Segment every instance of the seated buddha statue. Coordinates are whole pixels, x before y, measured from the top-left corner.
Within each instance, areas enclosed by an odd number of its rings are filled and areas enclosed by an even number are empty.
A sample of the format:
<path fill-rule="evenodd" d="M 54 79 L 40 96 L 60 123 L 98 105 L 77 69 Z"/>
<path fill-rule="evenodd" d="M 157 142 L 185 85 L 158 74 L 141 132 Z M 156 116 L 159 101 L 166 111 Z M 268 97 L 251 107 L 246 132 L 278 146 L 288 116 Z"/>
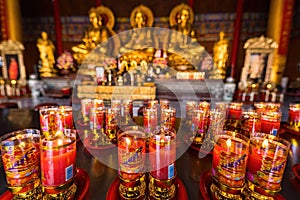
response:
<path fill-rule="evenodd" d="M 192 10 L 188 5 L 184 4 L 180 4 L 173 9 L 170 15 L 170 20 L 171 30 L 175 30 L 170 34 L 169 43 L 169 48 L 168 46 L 169 51 L 182 51 L 189 52 L 193 54 L 195 54 L 203 51 L 204 49 L 203 47 L 199 48 L 200 45 L 198 43 L 197 33 L 193 25 L 194 17 L 193 11 Z"/>
<path fill-rule="evenodd" d="M 101 43 L 101 45 L 99 48 L 101 54 L 109 53 L 108 52 L 109 50 L 108 45 L 105 44 L 110 36 L 112 36 L 114 33 L 111 29 L 104 24 L 103 25 L 103 20 L 100 13 L 98 12 L 97 8 L 91 8 L 89 11 L 89 18 L 90 24 L 86 29 L 84 32 L 83 38 L 82 39 L 82 43 L 72 47 L 72 51 L 74 52 L 74 57 L 78 64 L 81 64 L 89 53 L 99 44 Z"/>
<path fill-rule="evenodd" d="M 147 7 L 143 5 L 142 5 L 135 7 L 131 13 L 130 20 L 130 21 L 132 28 L 128 33 L 130 39 L 126 42 L 124 46 L 120 48 L 120 52 L 123 53 L 134 50 L 144 50 L 153 54 L 154 50 L 153 46 L 157 46 L 151 32 L 150 31 L 147 27 L 151 27 L 153 24 L 153 14 L 151 10 Z"/>
<path fill-rule="evenodd" d="M 166 40 L 168 44 L 166 45 L 169 53 L 177 53 L 169 55 L 169 60 L 170 64 L 181 65 L 189 65 L 189 61 L 191 61 L 195 64 L 200 62 L 200 55 L 204 52 L 205 48 L 198 43 L 197 33 L 193 25 L 194 18 L 194 14 L 191 8 L 183 3 L 174 7 L 170 14 L 169 19 L 171 30 L 167 40 Z M 177 55 L 181 54 L 185 56 Z M 188 61 L 184 58 L 188 58 Z"/>

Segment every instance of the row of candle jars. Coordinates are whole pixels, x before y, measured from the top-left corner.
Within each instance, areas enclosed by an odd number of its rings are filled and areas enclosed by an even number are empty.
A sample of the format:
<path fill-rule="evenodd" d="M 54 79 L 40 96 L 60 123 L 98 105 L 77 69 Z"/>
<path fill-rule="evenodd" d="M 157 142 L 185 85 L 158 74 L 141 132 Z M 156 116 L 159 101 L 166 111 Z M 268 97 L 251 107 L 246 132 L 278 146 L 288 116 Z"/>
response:
<path fill-rule="evenodd" d="M 243 109 L 243 103 L 239 102 L 231 102 L 228 106 L 226 113 L 226 121 L 224 125 L 224 129 L 226 130 L 239 132 L 249 137 L 251 133 L 258 132 L 269 133 L 267 134 L 277 135 L 280 127 L 281 120 L 282 114 L 280 110 L 280 104 L 274 103 L 265 103 L 263 102 L 254 104 L 254 109 L 249 109 L 247 110 Z"/>
<path fill-rule="evenodd" d="M 6 182 L 9 189 L 14 195 L 14 199 L 72 199 L 75 195 L 77 187 L 74 181 L 76 173 L 76 130 L 70 129 L 59 130 L 54 132 L 49 135 L 42 135 L 38 129 L 25 129 L 8 133 L 1 137 L 1 155 L 5 173 L 6 175 Z"/>
<path fill-rule="evenodd" d="M 252 134 L 250 138 L 235 132 L 225 131 L 223 133 L 216 136 L 215 139 L 215 145 L 213 151 L 212 172 L 212 180 L 211 190 L 212 194 L 215 199 L 273 199 L 281 189 L 281 181 L 285 169 L 290 143 L 285 140 L 269 134 L 259 133 Z"/>
<path fill-rule="evenodd" d="M 176 195 L 176 188 L 175 184 L 176 170 L 175 162 L 176 158 L 176 135 L 175 130 L 167 130 L 162 127 L 151 133 L 150 137 L 146 135 L 145 131 L 131 129 L 129 128 L 118 136 L 118 147 L 119 177 L 120 183 L 119 190 L 120 198 L 125 200 L 130 199 L 149 199 L 153 200 L 164 199 L 175 199 Z M 148 151 L 149 157 L 145 156 Z M 146 143 L 149 139 L 149 144 Z"/>
<path fill-rule="evenodd" d="M 117 144 L 117 135 L 120 126 L 126 126 L 133 123 L 132 119 L 133 113 L 133 107 L 132 100 L 111 100 L 111 107 L 105 107 L 103 100 L 99 99 L 92 99 L 86 98 L 81 100 L 81 112 L 83 123 L 86 124 L 78 129 L 85 133 L 83 137 L 85 138 L 92 134 L 91 143 L 92 146 L 96 146 L 111 143 Z"/>
<path fill-rule="evenodd" d="M 130 126 L 126 128 L 124 132 L 118 135 L 119 176 L 120 182 L 119 191 L 121 199 L 144 199 L 148 198 L 153 200 L 160 199 L 174 199 L 176 194 L 176 188 L 174 182 L 176 175 L 175 163 L 176 157 L 176 135 L 175 131 L 176 113 L 176 109 L 171 107 L 169 100 L 149 100 L 147 106 L 143 110 L 143 128 L 137 130 Z M 147 158 L 146 153 L 150 153 Z"/>

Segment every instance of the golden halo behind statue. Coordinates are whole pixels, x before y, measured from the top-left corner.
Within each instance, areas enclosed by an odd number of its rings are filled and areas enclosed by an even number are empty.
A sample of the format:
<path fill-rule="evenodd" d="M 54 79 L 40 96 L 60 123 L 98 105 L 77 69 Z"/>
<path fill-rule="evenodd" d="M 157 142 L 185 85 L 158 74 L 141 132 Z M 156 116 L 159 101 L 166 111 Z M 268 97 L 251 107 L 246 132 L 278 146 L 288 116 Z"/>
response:
<path fill-rule="evenodd" d="M 171 27 L 177 24 L 178 24 L 178 17 L 181 11 L 185 9 L 186 10 L 188 10 L 190 14 L 189 23 L 192 24 L 193 24 L 194 20 L 194 13 L 190 6 L 184 3 L 182 3 L 176 6 L 172 9 L 170 14 L 169 17 L 169 22 Z"/>
<path fill-rule="evenodd" d="M 142 5 L 138 5 L 140 6 L 136 6 L 132 11 L 130 17 L 130 23 L 132 27 L 135 27 L 135 16 L 136 12 L 141 11 L 145 17 L 146 18 L 146 22 L 145 26 L 148 27 L 152 27 L 152 26 L 154 22 L 154 18 L 152 10 L 146 6 Z"/>
<path fill-rule="evenodd" d="M 98 6 L 96 9 L 96 10 L 101 17 L 102 17 L 102 21 L 103 25 L 107 26 L 108 28 L 112 30 L 115 24 L 115 18 L 113 13 L 111 9 L 107 7 L 103 6 Z"/>

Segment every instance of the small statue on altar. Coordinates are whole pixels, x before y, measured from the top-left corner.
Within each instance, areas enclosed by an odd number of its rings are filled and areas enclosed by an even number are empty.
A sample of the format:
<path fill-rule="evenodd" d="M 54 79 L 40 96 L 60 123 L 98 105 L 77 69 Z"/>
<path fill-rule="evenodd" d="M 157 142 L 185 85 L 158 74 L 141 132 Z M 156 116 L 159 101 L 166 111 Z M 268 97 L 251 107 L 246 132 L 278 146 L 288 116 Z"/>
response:
<path fill-rule="evenodd" d="M 228 57 L 228 49 L 229 43 L 228 39 L 224 39 L 225 33 L 221 31 L 219 34 L 219 41 L 214 44 L 213 51 L 213 57 L 215 66 L 214 67 L 213 74 L 211 78 L 220 79 L 224 79 L 226 75 L 226 64 Z"/>
<path fill-rule="evenodd" d="M 37 39 L 37 43 L 36 45 L 39 51 L 40 55 L 41 64 L 41 68 L 39 70 L 41 78 L 42 77 L 50 77 L 55 76 L 56 70 L 54 69 L 55 59 L 54 55 L 55 47 L 52 41 L 48 39 L 48 35 L 46 32 L 42 32 L 41 35 L 41 37 Z"/>
<path fill-rule="evenodd" d="M 114 24 L 114 18 L 113 14 L 112 14 L 111 10 L 106 7 L 102 6 L 101 6 L 97 8 L 91 8 L 89 11 L 89 18 L 90 24 L 86 30 L 85 29 L 84 34 L 82 39 L 82 43 L 78 45 L 72 47 L 72 51 L 74 52 L 74 57 L 78 64 L 82 64 L 82 63 L 90 52 L 99 44 L 101 43 L 101 45 L 98 50 L 100 54 L 106 54 L 111 53 L 110 50 L 109 46 L 107 43 L 107 41 L 114 33 L 111 29 Z M 100 12 L 103 11 L 103 10 L 108 17 L 107 18 L 113 21 L 113 23 L 108 26 L 107 27 L 108 22 L 107 21 L 105 25 L 104 23 Z"/>
<path fill-rule="evenodd" d="M 127 42 L 120 50 L 121 53 L 124 53 L 128 51 L 137 50 L 145 50 L 152 53 L 154 52 L 154 48 L 152 47 L 157 47 L 158 45 L 150 30 L 145 27 L 151 27 L 153 24 L 153 14 L 151 10 L 147 7 L 143 5 L 140 5 L 133 9 L 132 13 L 131 11 L 130 21 L 132 28 L 129 32 L 130 38 Z"/>

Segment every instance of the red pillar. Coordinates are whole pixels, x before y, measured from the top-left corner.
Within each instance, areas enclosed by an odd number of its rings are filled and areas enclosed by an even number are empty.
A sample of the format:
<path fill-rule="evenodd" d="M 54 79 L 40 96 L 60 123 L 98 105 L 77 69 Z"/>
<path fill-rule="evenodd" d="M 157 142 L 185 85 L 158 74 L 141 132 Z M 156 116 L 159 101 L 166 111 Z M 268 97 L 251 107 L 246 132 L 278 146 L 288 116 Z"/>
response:
<path fill-rule="evenodd" d="M 56 40 L 56 47 L 58 55 L 61 55 L 63 51 L 62 48 L 62 28 L 60 18 L 59 4 L 59 0 L 52 0 L 53 4 L 54 12 L 55 30 Z"/>
<path fill-rule="evenodd" d="M 236 11 L 236 16 L 234 26 L 234 30 L 232 46 L 231 59 L 231 77 L 234 78 L 235 69 L 238 53 L 240 36 L 240 32 L 242 19 L 243 9 L 244 0 L 238 0 Z"/>
<path fill-rule="evenodd" d="M 7 11 L 6 0 L 0 0 L 0 18 L 2 38 L 0 38 L 0 42 L 2 40 L 7 40 L 9 39 L 9 35 L 8 22 Z"/>
<path fill-rule="evenodd" d="M 101 0 L 96 0 L 96 7 L 101 6 Z"/>
<path fill-rule="evenodd" d="M 189 6 L 193 9 L 191 10 L 194 10 L 194 0 L 188 0 L 188 2 Z"/>

